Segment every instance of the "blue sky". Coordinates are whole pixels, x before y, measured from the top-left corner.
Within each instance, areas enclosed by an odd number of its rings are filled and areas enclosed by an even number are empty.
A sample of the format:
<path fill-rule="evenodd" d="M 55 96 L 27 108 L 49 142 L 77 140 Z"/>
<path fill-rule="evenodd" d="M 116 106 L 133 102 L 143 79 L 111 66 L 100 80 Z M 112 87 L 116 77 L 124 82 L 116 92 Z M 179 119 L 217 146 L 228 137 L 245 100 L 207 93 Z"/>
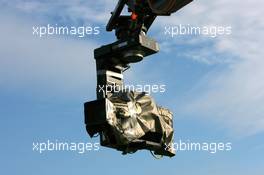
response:
<path fill-rule="evenodd" d="M 125 75 L 126 83 L 145 83 L 150 84 L 163 83 L 167 85 L 167 90 L 165 94 L 154 94 L 155 100 L 159 103 L 169 108 L 175 113 L 174 120 L 176 130 L 175 135 L 175 141 L 180 139 L 201 142 L 232 142 L 232 151 L 213 154 L 206 152 L 178 152 L 177 157 L 156 160 L 145 150 L 132 155 L 122 156 L 120 152 L 106 148 L 100 148 L 100 151 L 81 154 L 74 152 L 48 152 L 41 154 L 32 151 L 32 142 L 51 140 L 56 140 L 76 142 L 97 142 L 97 139 L 91 140 L 86 133 L 83 121 L 83 102 L 95 99 L 95 90 L 96 82 L 93 49 L 115 40 L 113 33 L 107 33 L 103 31 L 110 12 L 114 7 L 116 1 L 106 0 L 99 0 L 95 2 L 78 0 L 58 1 L 45 0 L 47 1 L 0 0 L 0 108 L 1 148 L 0 152 L 1 174 L 66 174 L 113 174 L 127 171 L 127 175 L 138 174 L 157 174 L 166 173 L 187 175 L 192 174 L 203 175 L 212 174 L 249 175 L 262 175 L 264 171 L 263 165 L 264 107 L 264 63 L 263 58 L 264 52 L 260 45 L 264 41 L 263 3 L 256 0 L 234 1 L 221 0 L 214 2 L 207 0 L 196 1 L 178 13 L 170 17 L 160 17 L 155 22 L 149 34 L 158 40 L 161 46 L 160 53 L 147 58 L 139 64 L 135 64 Z M 42 25 L 53 24 L 75 26 L 84 25 L 101 26 L 101 34 L 96 37 L 79 38 L 66 36 L 38 38 L 32 35 L 32 26 Z M 232 35 L 213 38 L 202 36 L 191 36 L 170 38 L 164 35 L 165 25 L 191 24 L 195 26 L 212 25 L 232 26 Z"/>

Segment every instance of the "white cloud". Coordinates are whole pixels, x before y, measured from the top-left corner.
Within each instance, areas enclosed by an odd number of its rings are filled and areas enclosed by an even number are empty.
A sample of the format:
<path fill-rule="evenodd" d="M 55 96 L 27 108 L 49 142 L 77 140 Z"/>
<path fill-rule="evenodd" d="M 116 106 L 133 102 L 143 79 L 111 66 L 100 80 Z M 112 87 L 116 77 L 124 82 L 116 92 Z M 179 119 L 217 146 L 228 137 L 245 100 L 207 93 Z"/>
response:
<path fill-rule="evenodd" d="M 86 89 L 94 89 L 96 77 L 95 70 L 95 62 L 93 56 L 93 48 L 97 48 L 97 44 L 91 41 L 83 40 L 74 40 L 70 38 L 41 38 L 32 35 L 32 27 L 34 23 L 30 21 L 10 15 L 5 14 L 1 14 L 0 20 L 1 26 L 0 39 L 1 37 L 0 47 L 2 48 L 0 51 L 0 85 L 2 89 L 25 89 L 26 91 L 49 92 L 52 94 L 61 93 L 72 93 L 68 96 L 73 96 L 86 91 L 90 95 L 96 93 L 91 90 Z"/>
<path fill-rule="evenodd" d="M 264 64 L 264 60 L 242 61 L 234 65 L 229 69 L 222 72 L 217 72 L 205 78 L 201 84 L 194 89 L 190 95 L 190 97 L 183 108 L 184 112 L 193 116 L 194 114 L 205 117 L 210 120 L 218 122 L 222 125 L 227 127 L 231 131 L 232 135 L 240 136 L 244 136 L 262 132 L 264 131 L 264 73 L 263 68 Z"/>
<path fill-rule="evenodd" d="M 189 24 L 195 26 L 206 26 L 210 25 L 221 26 L 232 26 L 232 36 L 219 37 L 215 38 L 210 50 L 208 47 L 208 52 L 217 53 L 229 53 L 237 55 L 242 59 L 253 56 L 253 52 L 255 56 L 255 54 L 262 55 L 262 54 L 259 48 L 259 44 L 263 39 L 263 34 L 262 30 L 264 26 L 264 23 L 261 17 L 263 13 L 262 7 L 264 4 L 263 2 L 256 0 L 247 0 L 242 2 L 238 0 L 235 0 L 231 2 L 227 0 L 215 1 L 202 0 L 198 1 L 194 1 L 183 9 L 178 13 L 174 14 L 170 17 L 159 17 L 158 20 L 157 27 L 162 27 L 170 25 Z M 211 38 L 197 37 L 194 41 L 197 45 L 204 44 L 204 40 L 211 41 Z M 171 43 L 171 47 L 176 46 L 173 44 L 182 44 L 181 37 L 176 38 L 166 41 Z M 188 43 L 182 43 L 187 46 L 188 46 Z M 202 58 L 210 60 L 212 58 Z"/>
<path fill-rule="evenodd" d="M 112 0 L 100 0 L 91 2 L 86 0 L 66 0 L 68 1 L 58 0 L 35 1 L 29 0 L 17 0 L 13 1 L 3 0 L 0 4 L 2 7 L 9 8 L 17 12 L 23 13 L 25 14 L 32 15 L 36 18 L 48 18 L 48 20 L 56 20 L 56 22 L 65 23 L 77 24 L 82 23 L 84 24 L 103 23 L 110 18 L 110 13 L 113 9 L 115 5 Z"/>
<path fill-rule="evenodd" d="M 196 115 L 203 116 L 212 121 L 219 122 L 220 125 L 228 128 L 231 133 L 237 136 L 243 136 L 255 134 L 264 131 L 264 58 L 264 49 L 262 49 L 262 44 L 264 40 L 264 33 L 263 35 L 264 23 L 262 17 L 264 13 L 262 9 L 264 2 L 256 0 L 239 1 L 239 0 L 230 1 L 226 0 L 214 1 L 203 0 L 195 2 L 180 13 L 173 17 L 164 19 L 159 21 L 160 26 L 168 25 L 187 24 L 202 26 L 203 25 L 231 25 L 233 29 L 232 35 L 227 37 L 218 37 L 209 45 L 203 45 L 204 41 L 197 38 L 195 42 L 198 45 L 204 47 L 200 50 L 195 51 L 196 56 L 191 56 L 192 51 L 188 52 L 191 58 L 195 59 L 201 62 L 210 63 L 227 63 L 225 69 L 220 71 L 210 72 L 190 93 L 190 97 L 183 106 L 182 113 L 187 113 L 192 116 Z M 172 46 L 179 44 L 184 44 L 188 47 L 188 43 L 176 43 L 182 40 L 172 40 Z M 228 57 L 233 58 L 234 56 L 237 60 L 229 59 Z M 183 55 L 177 55 L 186 57 L 184 52 Z M 220 57 L 224 55 L 224 59 Z"/>

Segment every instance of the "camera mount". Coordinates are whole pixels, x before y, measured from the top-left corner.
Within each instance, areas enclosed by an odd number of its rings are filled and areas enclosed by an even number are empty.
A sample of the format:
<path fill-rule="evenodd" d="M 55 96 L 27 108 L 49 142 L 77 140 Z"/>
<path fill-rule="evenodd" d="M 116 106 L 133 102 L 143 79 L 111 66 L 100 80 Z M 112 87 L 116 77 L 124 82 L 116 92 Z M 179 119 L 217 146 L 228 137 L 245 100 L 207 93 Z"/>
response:
<path fill-rule="evenodd" d="M 94 50 L 94 56 L 96 61 L 97 77 L 97 100 L 85 103 L 84 105 L 86 129 L 91 138 L 99 132 L 101 145 L 116 149 L 121 151 L 125 154 L 135 152 L 141 149 L 153 150 L 155 154 L 168 156 L 172 157 L 176 154 L 170 146 L 173 140 L 173 124 L 172 113 L 167 109 L 157 106 L 153 99 L 147 93 L 141 92 L 128 91 L 119 88 L 124 86 L 123 79 L 123 72 L 128 69 L 130 64 L 140 62 L 143 58 L 156 53 L 160 50 L 157 42 L 147 36 L 147 32 L 157 16 L 168 16 L 180 9 L 193 0 L 119 0 L 119 1 L 106 27 L 107 32 L 115 30 L 117 41 L 113 43 L 103 46 Z M 128 11 L 132 15 L 120 15 L 126 5 L 128 7 Z"/>

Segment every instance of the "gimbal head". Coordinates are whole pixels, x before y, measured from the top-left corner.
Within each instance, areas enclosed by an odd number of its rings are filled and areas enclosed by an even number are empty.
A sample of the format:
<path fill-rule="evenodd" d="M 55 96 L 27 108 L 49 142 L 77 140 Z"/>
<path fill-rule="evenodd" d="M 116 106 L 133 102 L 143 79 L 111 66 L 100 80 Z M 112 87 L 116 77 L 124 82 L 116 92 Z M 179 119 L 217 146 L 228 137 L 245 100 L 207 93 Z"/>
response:
<path fill-rule="evenodd" d="M 102 50 L 107 50 L 113 54 L 114 53 L 118 52 L 118 59 L 112 57 L 115 61 L 111 59 L 112 63 L 127 65 L 127 64 L 141 61 L 145 57 L 152 54 L 157 53 L 159 50 L 158 44 L 152 39 L 146 36 L 149 29 L 157 16 L 162 16 L 166 15 L 168 16 L 177 11 L 192 1 L 193 0 L 119 0 L 119 1 L 115 9 L 112 13 L 111 17 L 106 27 L 106 30 L 109 31 L 115 30 L 115 34 L 118 40 L 118 41 L 112 44 L 106 46 L 102 49 L 96 50 L 95 53 L 103 53 Z M 122 12 L 124 9 L 127 5 L 128 11 L 132 15 L 122 15 Z M 125 53 L 124 53 L 120 50 L 125 50 Z"/>
<path fill-rule="evenodd" d="M 142 32 L 147 33 L 148 30 L 157 16 L 168 16 L 177 11 L 192 1 L 193 0 L 119 0 L 119 1 L 115 9 L 112 13 L 112 15 L 107 25 L 106 30 L 109 31 L 116 30 L 116 35 L 118 39 L 124 37 L 130 37 L 138 35 Z M 121 15 L 123 9 L 124 9 L 125 5 L 129 6 L 128 7 L 128 12 L 131 12 L 131 16 Z"/>
<path fill-rule="evenodd" d="M 129 66 L 129 64 L 141 61 L 145 57 L 156 53 L 160 50 L 157 42 L 152 39 L 147 37 L 146 35 L 150 27 L 157 16 L 168 16 L 180 9 L 193 0 L 119 0 L 117 5 L 111 16 L 106 28 L 107 32 L 115 30 L 117 41 L 113 43 L 103 46 L 94 50 L 94 55 L 96 60 L 97 72 L 97 100 L 85 103 L 84 108 L 86 129 L 91 138 L 99 132 L 101 145 L 123 151 L 124 154 L 134 152 L 141 149 L 147 149 L 152 151 L 156 154 L 169 156 L 171 157 L 175 155 L 175 151 L 171 149 L 169 145 L 173 142 L 173 124 L 172 113 L 168 110 L 157 105 L 151 97 L 144 92 L 128 91 L 122 89 L 123 85 L 123 73 Z M 122 15 L 122 11 L 126 5 L 128 7 L 128 11 L 132 15 Z"/>

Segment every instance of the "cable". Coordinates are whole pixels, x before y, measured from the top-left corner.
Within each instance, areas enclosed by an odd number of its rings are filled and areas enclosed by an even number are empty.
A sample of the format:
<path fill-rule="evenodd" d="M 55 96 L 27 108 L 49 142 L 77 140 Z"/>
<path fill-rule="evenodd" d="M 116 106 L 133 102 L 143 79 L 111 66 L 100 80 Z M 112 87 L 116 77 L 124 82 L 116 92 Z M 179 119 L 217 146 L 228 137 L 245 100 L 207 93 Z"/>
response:
<path fill-rule="evenodd" d="M 152 151 L 150 150 L 151 155 L 156 159 L 158 159 L 158 160 L 163 158 L 163 155 L 157 155 Z"/>

